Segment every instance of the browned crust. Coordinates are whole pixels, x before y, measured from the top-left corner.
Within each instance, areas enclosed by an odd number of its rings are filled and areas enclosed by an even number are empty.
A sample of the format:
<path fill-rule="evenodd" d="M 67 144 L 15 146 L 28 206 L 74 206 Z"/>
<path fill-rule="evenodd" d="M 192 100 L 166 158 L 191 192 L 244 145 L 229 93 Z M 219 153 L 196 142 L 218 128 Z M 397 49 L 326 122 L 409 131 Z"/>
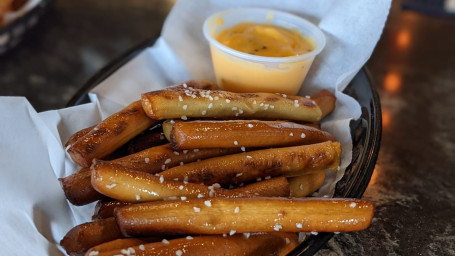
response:
<path fill-rule="evenodd" d="M 122 207 L 116 211 L 116 218 L 123 235 L 153 235 L 176 234 L 221 234 L 253 232 L 346 232 L 364 230 L 370 225 L 373 215 L 374 207 L 370 202 L 354 199 L 330 199 L 302 198 L 296 199 L 274 198 L 260 198 L 227 198 L 193 199 L 182 201 L 162 201 L 138 204 Z M 207 207 L 207 200 L 211 202 Z"/>
<path fill-rule="evenodd" d="M 133 246 L 128 250 L 136 252 L 134 255 L 179 255 L 178 250 L 185 255 L 276 255 L 286 247 L 286 237 L 275 234 L 268 233 L 266 234 L 262 233 L 260 234 L 252 234 L 248 236 L 240 234 L 235 234 L 231 236 L 201 236 L 189 237 L 165 240 L 158 242 Z M 117 255 L 121 255 L 122 250 L 114 250 L 108 251 L 103 251 L 99 252 L 98 256 Z M 123 249 L 125 253 L 128 249 Z"/>
<path fill-rule="evenodd" d="M 336 104 L 336 98 L 334 94 L 327 90 L 322 90 L 318 92 L 311 96 L 311 99 L 315 101 L 320 108 L 322 113 L 322 115 L 321 119 L 325 117 L 331 113 L 335 108 Z"/>
<path fill-rule="evenodd" d="M 70 230 L 60 242 L 60 244 L 66 251 L 68 255 L 74 256 L 79 255 L 83 255 L 90 248 L 99 244 L 123 237 L 119 230 L 116 222 L 114 218 L 103 219 L 91 222 L 84 223 L 76 226 Z"/>
<path fill-rule="evenodd" d="M 322 171 L 317 171 L 308 173 L 300 176 L 292 177 L 288 178 L 289 185 L 290 189 L 290 197 L 305 197 L 309 195 L 319 189 L 324 183 L 326 175 L 325 170 L 320 170 Z"/>
<path fill-rule="evenodd" d="M 241 149 L 211 149 L 189 150 L 174 150 L 167 144 L 147 149 L 118 159 L 112 160 L 112 162 L 137 171 L 141 171 L 149 173 L 155 173 L 178 165 L 195 161 L 199 159 L 204 159 L 239 152 Z M 75 173 L 63 178 L 59 179 L 66 197 L 73 205 L 84 205 L 101 199 L 104 197 L 94 189 L 91 184 L 91 173 L 90 168 L 82 168 Z"/>
<path fill-rule="evenodd" d="M 179 149 L 202 148 L 213 148 L 217 147 L 221 148 L 246 147 L 266 147 L 289 146 L 312 144 L 327 141 L 335 141 L 334 136 L 329 133 L 309 126 L 287 121 L 238 120 L 221 121 L 209 120 L 197 120 L 199 121 L 176 122 L 174 123 L 170 132 L 170 141 L 173 148 Z"/>
<path fill-rule="evenodd" d="M 64 193 L 68 201 L 75 205 L 83 205 L 102 199 L 103 195 L 100 194 L 92 188 L 91 183 L 91 172 L 90 168 L 81 168 L 76 172 L 66 177 L 57 179 L 60 181 Z"/>
<path fill-rule="evenodd" d="M 158 122 L 151 119 L 146 116 L 142 108 L 140 100 L 131 104 L 120 111 L 110 116 L 97 125 L 85 135 L 81 137 L 68 148 L 67 150 L 74 162 L 83 167 L 89 167 L 93 159 L 100 159 L 110 154 L 131 139 L 156 123 Z"/>
<path fill-rule="evenodd" d="M 100 193 L 108 197 L 121 201 L 134 203 L 160 200 L 177 199 L 181 199 L 201 197 L 209 198 L 214 197 L 248 197 L 268 195 L 275 196 L 289 196 L 289 191 L 287 181 L 279 180 L 268 181 L 263 184 L 250 185 L 243 188 L 228 190 L 216 185 L 206 186 L 201 184 L 191 183 L 184 181 L 167 180 L 162 177 L 143 172 L 138 172 L 110 162 L 102 161 L 97 161 L 91 166 L 92 176 L 91 180 L 93 188 Z M 264 188 L 266 184 L 283 187 L 274 191 L 268 191 Z"/>
<path fill-rule="evenodd" d="M 108 200 L 110 201 L 104 200 L 99 200 L 95 206 L 95 210 L 93 216 L 92 215 L 92 220 L 105 219 L 114 216 L 114 212 L 116 208 L 128 205 L 131 203 L 114 200 Z"/>
<path fill-rule="evenodd" d="M 144 110 L 149 117 L 160 120 L 165 119 L 209 118 L 237 119 L 250 118 L 271 120 L 275 119 L 304 121 L 311 122 L 316 122 L 320 120 L 322 115 L 321 110 L 313 100 L 304 97 L 294 96 L 283 96 L 278 94 L 266 93 L 236 93 L 224 91 L 212 91 L 189 88 L 178 88 L 174 90 L 168 90 L 154 91 L 142 94 L 141 100 Z"/>
<path fill-rule="evenodd" d="M 186 177 L 189 182 L 209 184 L 217 183 L 224 184 L 236 184 L 270 176 L 280 176 L 278 175 L 293 176 L 300 175 L 306 172 L 329 169 L 335 170 L 339 167 L 341 152 L 341 146 L 339 142 L 324 142 L 316 144 L 281 148 L 276 148 L 252 151 L 245 153 L 234 154 L 225 156 L 216 157 L 171 168 L 160 173 L 165 179 L 182 179 Z"/>

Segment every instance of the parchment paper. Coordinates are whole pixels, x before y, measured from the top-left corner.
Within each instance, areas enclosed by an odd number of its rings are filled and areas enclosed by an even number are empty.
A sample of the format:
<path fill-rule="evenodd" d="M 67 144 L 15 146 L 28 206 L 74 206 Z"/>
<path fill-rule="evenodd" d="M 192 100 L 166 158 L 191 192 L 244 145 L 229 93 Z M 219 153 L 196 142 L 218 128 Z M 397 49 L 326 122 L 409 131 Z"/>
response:
<path fill-rule="evenodd" d="M 290 12 L 301 16 L 318 25 L 326 35 L 327 43 L 326 47 L 313 64 L 301 90 L 301 95 L 309 95 L 322 88 L 330 89 L 337 96 L 337 109 L 323 122 L 323 128 L 334 134 L 342 144 L 343 150 L 341 170 L 335 175 L 331 175 L 318 196 L 331 195 L 334 186 L 351 160 L 351 145 L 348 122 L 360 115 L 359 105 L 350 97 L 341 92 L 369 58 L 381 34 L 390 6 L 390 1 L 359 0 L 355 1 L 252 1 L 181 0 L 175 4 L 164 25 L 162 35 L 154 46 L 145 50 L 96 87 L 90 94 L 93 103 L 62 109 L 38 113 L 23 97 L 0 97 L 0 165 L 2 169 L 0 181 L 0 220 L 3 234 L 0 238 L 0 243 L 3 255 L 23 255 L 32 252 L 36 255 L 63 255 L 58 243 L 71 227 L 89 220 L 93 212 L 93 204 L 81 207 L 72 206 L 65 199 L 57 178 L 67 176 L 78 169 L 65 152 L 63 145 L 72 133 L 96 123 L 140 97 L 141 92 L 159 89 L 190 78 L 214 78 L 207 42 L 202 35 L 202 24 L 205 18 L 217 11 L 233 7 L 248 6 L 273 8 Z"/>

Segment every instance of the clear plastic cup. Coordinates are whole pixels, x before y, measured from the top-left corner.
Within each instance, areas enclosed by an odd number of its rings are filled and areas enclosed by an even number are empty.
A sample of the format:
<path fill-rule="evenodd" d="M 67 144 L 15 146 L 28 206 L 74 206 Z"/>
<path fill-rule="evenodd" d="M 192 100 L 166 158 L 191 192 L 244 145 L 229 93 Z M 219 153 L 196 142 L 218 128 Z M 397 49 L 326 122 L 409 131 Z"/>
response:
<path fill-rule="evenodd" d="M 295 96 L 298 92 L 308 72 L 315 57 L 321 52 L 325 45 L 325 36 L 319 28 L 303 18 L 284 12 L 269 9 L 255 8 L 240 8 L 238 9 L 231 9 L 216 13 L 207 18 L 203 25 L 203 32 L 210 45 L 212 60 L 217 83 L 222 90 L 238 92 L 265 92 L 282 93 Z M 241 52 L 230 48 L 222 44 L 215 39 L 218 33 L 241 22 L 264 23 L 275 25 L 293 30 L 296 30 L 313 41 L 315 47 L 313 51 L 301 55 L 286 57 L 267 57 L 254 55 Z"/>

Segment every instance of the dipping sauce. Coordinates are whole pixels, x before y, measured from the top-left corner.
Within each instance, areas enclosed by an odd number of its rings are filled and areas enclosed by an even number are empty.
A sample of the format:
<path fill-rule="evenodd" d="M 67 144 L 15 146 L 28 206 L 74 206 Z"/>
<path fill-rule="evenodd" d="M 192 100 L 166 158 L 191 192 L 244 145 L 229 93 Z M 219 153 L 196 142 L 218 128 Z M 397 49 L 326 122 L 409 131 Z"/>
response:
<path fill-rule="evenodd" d="M 216 36 L 216 40 L 225 45 L 235 50 L 250 54 L 269 57 L 281 57 L 296 56 L 310 52 L 315 49 L 314 45 L 309 38 L 302 35 L 297 31 L 283 28 L 275 25 L 243 22 L 222 31 Z"/>
<path fill-rule="evenodd" d="M 290 95 L 297 95 L 315 57 L 321 52 L 325 45 L 325 38 L 321 30 L 310 22 L 298 16 L 275 10 L 256 8 L 239 8 L 222 11 L 214 14 L 206 19 L 203 26 L 204 35 L 209 43 L 213 66 L 217 84 L 222 90 L 246 93 L 263 92 L 278 93 Z"/>

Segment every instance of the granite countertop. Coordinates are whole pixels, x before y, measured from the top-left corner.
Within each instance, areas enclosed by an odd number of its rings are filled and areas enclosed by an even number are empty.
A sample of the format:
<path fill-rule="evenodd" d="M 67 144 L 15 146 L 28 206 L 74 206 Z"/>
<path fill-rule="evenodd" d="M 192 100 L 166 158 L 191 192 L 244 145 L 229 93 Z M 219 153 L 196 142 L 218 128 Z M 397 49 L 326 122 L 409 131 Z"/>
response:
<path fill-rule="evenodd" d="M 455 47 L 455 22 L 449 18 L 440 18 L 402 9 L 400 1 L 394 1 L 383 35 L 367 65 L 377 86 L 382 106 L 383 130 L 380 154 L 370 183 L 363 197 L 376 205 L 375 217 L 369 229 L 361 232 L 336 234 L 316 255 L 455 255 L 455 179 L 453 169 L 455 165 Z M 145 39 L 159 33 L 162 24 L 174 1 L 151 0 L 115 1 L 109 0 L 81 1 L 58 0 L 37 26 L 17 48 L 0 58 L 0 96 L 25 96 L 38 111 L 62 108 L 82 85 L 97 71 L 113 59 Z"/>

